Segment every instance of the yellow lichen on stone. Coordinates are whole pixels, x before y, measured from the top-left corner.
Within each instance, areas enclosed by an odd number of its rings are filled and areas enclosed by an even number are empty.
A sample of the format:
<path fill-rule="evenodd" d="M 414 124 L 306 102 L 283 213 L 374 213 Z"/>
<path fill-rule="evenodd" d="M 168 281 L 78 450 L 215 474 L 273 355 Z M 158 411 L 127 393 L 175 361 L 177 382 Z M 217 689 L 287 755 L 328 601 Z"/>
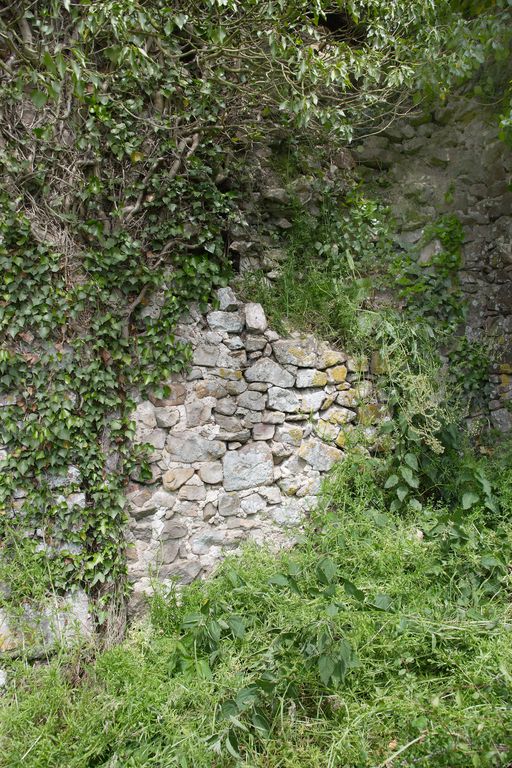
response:
<path fill-rule="evenodd" d="M 360 424 L 364 426 L 369 426 L 376 423 L 381 415 L 381 410 L 378 404 L 373 404 L 369 403 L 360 405 L 358 412 L 358 419 Z"/>
<path fill-rule="evenodd" d="M 321 387 L 325 386 L 327 383 L 327 375 L 323 372 L 321 371 L 317 371 L 313 377 L 312 382 L 312 386 L 316 386 Z"/>
<path fill-rule="evenodd" d="M 346 433 L 342 431 L 340 431 L 337 437 L 335 442 L 337 446 L 341 448 L 345 447 L 347 438 Z"/>
<path fill-rule="evenodd" d="M 327 368 L 337 365 L 344 357 L 338 352 L 334 350 L 328 350 L 322 354 L 321 359 L 322 365 Z"/>
<path fill-rule="evenodd" d="M 328 371 L 329 380 L 336 384 L 340 384 L 345 382 L 347 374 L 347 369 L 345 365 L 340 365 L 330 368 Z"/>
<path fill-rule="evenodd" d="M 223 368 L 219 368 L 218 373 L 219 377 L 224 379 L 231 380 L 241 380 L 243 375 L 241 370 L 227 369 Z"/>

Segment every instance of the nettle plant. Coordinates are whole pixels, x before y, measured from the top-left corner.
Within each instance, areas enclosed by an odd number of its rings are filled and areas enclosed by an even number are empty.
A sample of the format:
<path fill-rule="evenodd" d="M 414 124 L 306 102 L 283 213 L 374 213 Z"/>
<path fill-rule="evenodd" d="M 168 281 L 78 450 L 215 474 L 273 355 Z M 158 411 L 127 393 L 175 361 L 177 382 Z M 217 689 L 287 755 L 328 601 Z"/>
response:
<path fill-rule="evenodd" d="M 507 30 L 505 11 L 463 16 L 447 2 L 369 2 L 185 0 L 168 5 L 164 0 L 74 2 L 55 0 L 17 1 L 0 10 L 0 165 L 2 177 L 0 263 L 2 270 L 0 383 L 5 404 L 0 415 L 6 451 L 0 479 L 2 558 L 14 567 L 23 548 L 8 545 L 35 530 L 42 532 L 49 585 L 61 590 L 76 583 L 99 595 L 124 579 L 123 487 L 140 456 L 131 445 L 130 392 L 154 390 L 188 364 L 189 352 L 173 336 L 178 316 L 194 302 L 204 305 L 229 274 L 224 237 L 231 218 L 236 216 L 236 173 L 248 144 L 276 134 L 305 135 L 313 141 L 344 141 L 385 115 L 391 120 L 404 96 L 420 81 L 426 88 L 429 59 L 438 61 L 446 84 L 457 76 L 456 55 L 463 50 L 464 72 L 478 66 L 482 53 L 502 44 Z M 86 494 L 79 502 L 68 504 L 55 486 L 71 471 L 67 490 Z M 157 312 L 146 308 L 156 291 L 164 298 Z M 19 586 L 18 599 L 32 594 Z M 231 173 L 230 191 L 221 182 Z M 464 36 L 464 49 L 455 42 Z"/>
<path fill-rule="evenodd" d="M 458 282 L 463 238 L 462 226 L 455 216 L 446 216 L 426 229 L 423 238 L 413 253 L 395 265 L 400 298 L 403 303 L 404 315 L 381 324 L 378 338 L 387 369 L 383 384 L 393 418 L 382 426 L 382 432 L 391 436 L 394 448 L 387 463 L 385 485 L 393 511 L 411 509 L 419 512 L 426 501 L 438 498 L 465 511 L 479 505 L 494 515 L 498 510 L 498 502 L 481 466 L 473 459 L 466 436 L 465 418 L 485 409 L 489 388 L 488 377 L 490 360 L 482 345 L 457 335 L 464 320 L 466 307 Z M 447 353 L 444 361 L 440 351 Z"/>

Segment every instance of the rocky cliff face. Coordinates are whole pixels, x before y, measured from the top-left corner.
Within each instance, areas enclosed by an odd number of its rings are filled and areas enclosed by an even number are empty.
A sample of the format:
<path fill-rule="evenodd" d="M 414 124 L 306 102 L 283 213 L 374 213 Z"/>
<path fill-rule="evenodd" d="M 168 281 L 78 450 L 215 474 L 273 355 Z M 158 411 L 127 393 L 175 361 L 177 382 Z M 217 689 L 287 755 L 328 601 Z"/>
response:
<path fill-rule="evenodd" d="M 393 125 L 362 142 L 355 152 L 361 174 L 391 206 L 398 225 L 398 244 L 405 250 L 410 250 L 421 240 L 425 227 L 442 214 L 454 213 L 464 226 L 463 264 L 460 273 L 460 283 L 468 305 L 466 335 L 471 339 L 491 340 L 498 347 L 499 359 L 491 378 L 492 387 L 491 408 L 493 425 L 500 429 L 511 429 L 512 414 L 506 406 L 512 399 L 511 371 L 512 364 L 512 151 L 499 139 L 496 115 L 475 101 L 455 101 L 448 106 Z M 419 256 L 428 259 L 428 251 Z"/>

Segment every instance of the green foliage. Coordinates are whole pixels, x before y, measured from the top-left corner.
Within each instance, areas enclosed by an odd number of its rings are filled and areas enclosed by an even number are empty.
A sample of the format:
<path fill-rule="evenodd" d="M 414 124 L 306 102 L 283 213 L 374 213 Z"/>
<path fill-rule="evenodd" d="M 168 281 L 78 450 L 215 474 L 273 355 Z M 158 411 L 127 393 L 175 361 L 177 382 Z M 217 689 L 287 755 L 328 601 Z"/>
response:
<path fill-rule="evenodd" d="M 416 320 L 423 321 L 437 334 L 441 331 L 448 333 L 453 332 L 464 319 L 464 305 L 458 283 L 458 273 L 461 263 L 461 254 L 464 235 L 461 223 L 455 216 L 444 216 L 436 223 L 426 228 L 418 248 L 405 262 L 401 261 L 397 263 L 397 283 L 400 287 L 400 297 L 405 304 L 408 314 Z M 420 254 L 425 254 L 427 245 L 431 247 L 423 261 Z"/>
<path fill-rule="evenodd" d="M 459 337 L 449 353 L 449 361 L 448 384 L 467 404 L 467 410 L 468 414 L 488 412 L 490 394 L 490 373 L 493 360 L 493 351 L 489 341 L 485 343 L 475 340 L 470 340 L 465 337 Z"/>
<path fill-rule="evenodd" d="M 43 529 L 46 546 L 46 583 L 57 590 L 78 583 L 92 589 L 123 578 L 125 567 L 123 535 L 125 521 L 123 489 L 126 477 L 139 461 L 140 450 L 129 443 L 134 432 L 128 416 L 134 405 L 127 393 L 128 385 L 155 389 L 188 363 L 189 351 L 172 337 L 176 321 L 192 300 L 206 301 L 213 286 L 223 283 L 223 264 L 188 252 L 178 259 L 172 278 L 152 271 L 141 262 L 141 245 L 125 234 L 103 236 L 103 225 L 88 223 L 88 235 L 99 247 L 83 254 L 84 277 L 78 282 L 67 281 L 63 257 L 35 240 L 27 220 L 2 200 L 0 259 L 4 274 L 3 303 L 0 319 L 5 346 L 0 363 L 1 388 L 13 394 L 0 412 L 3 440 L 7 451 L 0 484 L 0 497 L 4 512 L 0 518 L 5 550 L 9 549 L 8 531 L 18 524 L 23 530 Z M 157 320 L 128 318 L 125 307 L 133 295 L 157 286 L 164 290 L 168 298 Z M 222 205 L 222 194 L 216 192 L 216 209 L 210 221 L 220 220 L 229 210 L 229 201 Z M 17 593 L 17 599 L 33 596 L 28 582 L 26 594 Z M 62 486 L 69 500 L 54 490 Z M 131 324 L 129 336 L 125 332 L 127 321 Z M 70 467 L 75 475 L 67 480 Z"/>
<path fill-rule="evenodd" d="M 365 311 L 365 303 L 373 288 L 383 284 L 392 254 L 391 226 L 387 209 L 355 187 L 347 194 L 336 195 L 333 190 L 326 190 L 321 199 L 319 216 L 312 216 L 300 207 L 293 217 L 292 227 L 281 242 L 286 254 L 271 287 L 267 285 L 261 274 L 250 275 L 244 280 L 243 292 L 249 298 L 262 302 L 274 326 L 284 332 L 289 327 L 312 331 L 325 338 L 341 344 L 350 344 L 350 349 L 362 351 L 368 336 L 367 326 L 371 321 L 371 312 Z"/>
<path fill-rule="evenodd" d="M 141 5 L 123 0 L 76 3 L 40 0 L 30 4 L 11 4 L 0 13 L 0 164 L 3 191 L 0 202 L 1 332 L 0 383 L 6 404 L 0 412 L 7 457 L 2 463 L 0 494 L 2 530 L 43 531 L 48 568 L 48 588 L 62 589 L 77 582 L 98 593 L 123 577 L 123 488 L 142 455 L 129 444 L 134 431 L 129 419 L 132 389 L 154 390 L 187 365 L 190 353 L 172 336 L 178 316 L 193 302 L 205 304 L 227 275 L 224 234 L 235 211 L 234 193 L 223 191 L 219 180 L 231 174 L 230 188 L 236 191 L 240 160 L 249 142 L 276 134 L 283 140 L 345 140 L 383 111 L 393 111 L 398 93 L 424 79 L 417 55 L 442 61 L 445 43 L 465 34 L 465 60 L 475 63 L 483 46 L 482 29 L 497 30 L 495 15 L 488 15 L 473 38 L 473 23 L 445 4 L 438 11 L 431 2 L 354 2 L 344 11 L 336 35 L 326 29 L 333 8 L 327 3 L 214 0 L 169 4 L 156 0 Z M 372 203 L 359 199 L 344 217 L 335 240 L 314 243 L 321 264 L 316 295 L 318 316 L 334 303 L 347 335 L 353 328 L 354 308 L 361 304 L 364 286 L 353 280 L 348 307 L 337 285 L 330 298 L 319 298 L 328 287 L 328 269 L 345 278 L 369 258 L 374 247 L 370 228 L 362 241 L 355 236 L 373 216 Z M 442 18 L 447 38 L 439 39 L 436 24 Z M 154 294 L 162 298 L 161 308 L 150 305 Z M 492 43 L 502 46 L 501 31 Z M 451 80 L 450 66 L 442 77 Z"/>
<path fill-rule="evenodd" d="M 316 512 L 299 546 L 278 555 L 255 549 L 224 563 L 214 578 L 205 582 L 157 596 L 152 606 L 152 625 L 135 627 L 125 644 L 99 655 L 95 661 L 62 658 L 37 671 L 17 661 L 8 669 L 9 685 L 1 705 L 0 747 L 5 765 L 24 765 L 30 768 L 97 765 L 227 767 L 243 764 L 259 767 L 340 765 L 361 768 L 383 765 L 401 750 L 403 765 L 494 768 L 508 765 L 512 756 L 510 699 L 512 658 L 509 639 L 509 562 L 512 551 L 510 529 L 476 509 L 462 514 L 460 507 L 430 506 L 404 517 L 388 510 L 381 484 L 382 462 L 358 457 L 340 464 L 325 490 L 323 510 Z M 510 469 L 488 466 L 487 471 L 506 475 L 501 505 L 510 505 Z"/>

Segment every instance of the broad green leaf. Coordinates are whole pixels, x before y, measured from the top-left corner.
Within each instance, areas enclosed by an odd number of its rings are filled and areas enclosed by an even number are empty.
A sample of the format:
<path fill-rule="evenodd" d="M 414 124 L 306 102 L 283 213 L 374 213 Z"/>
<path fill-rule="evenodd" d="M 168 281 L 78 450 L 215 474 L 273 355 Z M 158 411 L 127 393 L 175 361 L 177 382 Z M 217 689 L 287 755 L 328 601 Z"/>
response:
<path fill-rule="evenodd" d="M 472 492 L 465 492 L 462 497 L 462 507 L 465 511 L 469 509 L 476 504 L 479 500 L 479 496 Z"/>
<path fill-rule="evenodd" d="M 329 585 L 335 580 L 337 572 L 337 568 L 335 563 L 329 558 L 325 556 L 318 564 L 316 570 L 318 579 L 322 584 Z"/>
<path fill-rule="evenodd" d="M 412 453 L 407 453 L 404 458 L 404 459 L 406 463 L 412 470 L 417 471 L 418 471 L 418 463 L 416 455 Z"/>
<path fill-rule="evenodd" d="M 399 479 L 397 475 L 396 474 L 392 474 L 392 475 L 388 477 L 385 483 L 385 489 L 389 489 L 397 485 L 399 481 Z"/>
<path fill-rule="evenodd" d="M 243 639 L 245 635 L 245 622 L 239 615 L 233 615 L 227 618 L 227 622 L 234 636 L 239 639 Z"/>
<path fill-rule="evenodd" d="M 318 669 L 320 677 L 325 686 L 329 685 L 330 680 L 335 668 L 335 661 L 331 655 L 326 654 L 322 654 L 318 660 Z"/>
<path fill-rule="evenodd" d="M 30 92 L 30 98 L 32 102 L 36 108 L 41 109 L 47 104 L 48 98 L 47 94 L 42 91 L 38 90 L 34 90 Z"/>

